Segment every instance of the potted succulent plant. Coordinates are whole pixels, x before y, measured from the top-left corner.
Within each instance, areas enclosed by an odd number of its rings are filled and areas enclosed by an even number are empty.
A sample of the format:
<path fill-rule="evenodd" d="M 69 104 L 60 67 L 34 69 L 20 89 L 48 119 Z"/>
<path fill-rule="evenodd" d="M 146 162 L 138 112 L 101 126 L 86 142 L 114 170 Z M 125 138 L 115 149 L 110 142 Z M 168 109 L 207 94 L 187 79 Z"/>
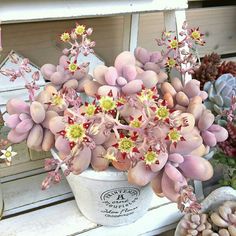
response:
<path fill-rule="evenodd" d="M 183 38 L 179 40 L 170 32 L 163 32 L 161 39 L 157 41 L 159 45 L 167 48 L 165 52 L 150 52 L 142 48 L 137 48 L 134 54 L 126 51 L 119 54 L 115 60 L 114 65 L 109 67 L 102 65 L 96 67 L 92 75 L 87 74 L 89 63 L 80 63 L 77 59 L 79 54 L 87 55 L 94 52 L 95 42 L 89 39 L 92 33 L 92 29 L 78 24 L 69 32 L 65 32 L 59 37 L 70 47 L 64 49 L 58 65 L 47 64 L 41 67 L 41 72 L 46 80 L 50 81 L 40 93 L 36 94 L 38 73 L 33 73 L 31 81 L 27 80 L 28 66 L 28 60 L 12 60 L 19 65 L 19 71 L 3 71 L 14 80 L 20 78 L 26 79 L 26 87 L 29 92 L 30 104 L 14 98 L 7 103 L 7 111 L 9 115 L 5 122 L 11 129 L 8 138 L 13 144 L 27 139 L 27 145 L 30 149 L 47 151 L 54 148 L 52 152 L 55 159 L 46 160 L 45 165 L 48 175 L 41 185 L 43 189 L 48 188 L 52 182 L 57 183 L 61 181 L 60 166 L 68 180 L 80 209 L 87 218 L 97 223 L 105 225 L 120 225 L 132 222 L 142 215 L 148 207 L 151 196 L 150 187 L 159 196 L 165 196 L 171 200 L 177 202 L 180 209 L 187 212 L 196 210 L 200 207 L 189 184 L 189 180 L 207 180 L 212 177 L 213 169 L 210 163 L 202 157 L 208 153 L 210 148 L 227 139 L 228 133 L 224 128 L 214 123 L 215 118 L 211 111 L 206 108 L 203 102 L 207 97 L 207 93 L 200 90 L 200 82 L 196 80 L 182 81 L 176 77 L 170 79 L 163 69 L 171 70 L 176 69 L 184 75 L 191 73 L 198 64 L 196 57 L 196 45 L 205 45 L 198 27 L 190 30 L 185 22 L 179 36 Z M 186 46 L 190 47 L 190 52 L 185 50 Z"/>
<path fill-rule="evenodd" d="M 175 232 L 175 236 L 193 236 L 191 235 L 200 236 L 235 236 L 236 234 L 236 191 L 229 187 L 221 187 L 210 194 L 202 203 L 202 208 L 201 212 L 195 213 L 189 213 L 185 215 L 178 225 Z"/>

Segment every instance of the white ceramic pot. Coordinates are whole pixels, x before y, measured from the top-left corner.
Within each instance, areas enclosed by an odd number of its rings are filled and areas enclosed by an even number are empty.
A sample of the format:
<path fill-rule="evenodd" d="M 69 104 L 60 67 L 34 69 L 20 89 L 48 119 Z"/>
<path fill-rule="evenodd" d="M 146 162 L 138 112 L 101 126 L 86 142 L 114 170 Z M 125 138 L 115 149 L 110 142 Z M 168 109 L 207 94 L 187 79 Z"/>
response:
<path fill-rule="evenodd" d="M 70 174 L 70 175 L 66 177 L 74 195 L 79 209 L 86 218 L 95 223 L 108 226 L 118 226 L 132 223 L 144 215 L 150 205 L 153 195 L 153 193 L 150 185 L 141 187 L 130 184 L 127 180 L 127 173 L 118 171 L 110 166 L 106 171 L 98 172 L 95 171 L 90 168 L 79 175 Z M 56 152 L 52 150 L 52 154 L 54 158 L 58 159 Z M 65 169 L 64 165 L 61 169 Z"/>
<path fill-rule="evenodd" d="M 202 202 L 202 212 L 208 212 L 213 210 L 217 208 L 226 201 L 236 201 L 236 190 L 230 187 L 223 187 L 219 188 L 210 193 Z M 180 231 L 180 221 L 177 226 L 175 233 L 175 236 L 181 236 Z"/>

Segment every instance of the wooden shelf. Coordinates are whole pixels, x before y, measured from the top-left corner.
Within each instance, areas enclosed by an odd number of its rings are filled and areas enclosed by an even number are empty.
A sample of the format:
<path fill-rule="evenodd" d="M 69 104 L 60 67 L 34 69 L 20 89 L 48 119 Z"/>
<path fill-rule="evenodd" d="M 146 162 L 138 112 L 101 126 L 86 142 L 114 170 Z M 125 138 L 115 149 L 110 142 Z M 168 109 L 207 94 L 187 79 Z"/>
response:
<path fill-rule="evenodd" d="M 182 216 L 177 208 L 175 203 L 171 203 L 168 199 L 154 196 L 148 211 L 144 216 L 134 223 L 129 225 L 118 227 L 105 227 L 91 222 L 84 217 L 79 210 L 73 198 L 67 182 L 64 178 L 62 183 L 51 187 L 48 191 L 41 191 L 40 184 L 45 177 L 45 173 L 40 173 L 24 178 L 15 179 L 11 181 L 5 178 L 2 184 L 5 202 L 5 207 L 3 219 L 0 223 L 0 236 L 7 236 L 13 235 L 20 236 L 24 236 L 28 235 L 33 236 L 48 236 L 55 235 L 59 236 L 72 235 L 85 235 L 89 236 L 96 235 L 117 236 L 130 234 L 130 236 L 147 235 L 153 235 L 175 228 L 177 222 Z"/>
<path fill-rule="evenodd" d="M 187 0 L 141 0 L 95 0 L 44 0 L 38 1 L 20 0 L 22 1 L 14 0 L 3 0 L 0 4 L 0 10 L 1 14 L 0 19 L 3 24 L 26 22 L 44 21 L 53 20 L 69 19 L 94 17 L 130 13 L 134 13 L 147 12 L 168 10 L 179 9 L 183 9 L 187 8 Z"/>

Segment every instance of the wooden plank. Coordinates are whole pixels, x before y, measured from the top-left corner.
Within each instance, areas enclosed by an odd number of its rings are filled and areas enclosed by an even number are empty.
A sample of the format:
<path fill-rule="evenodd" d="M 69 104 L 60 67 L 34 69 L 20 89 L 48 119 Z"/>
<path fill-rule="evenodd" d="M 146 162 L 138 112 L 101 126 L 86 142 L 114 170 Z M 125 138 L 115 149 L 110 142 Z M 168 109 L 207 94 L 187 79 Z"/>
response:
<path fill-rule="evenodd" d="M 15 0 L 2 1 L 0 6 L 1 20 L 3 24 L 23 22 L 41 21 L 50 20 L 59 20 L 69 18 L 82 18 L 104 16 L 117 14 L 132 13 L 144 12 L 171 9 L 180 9 L 187 8 L 187 0 L 177 0 L 179 1 L 171 0 L 168 1 L 164 0 L 149 0 L 151 1 L 141 0 L 138 1 L 134 0 L 124 0 L 120 1 L 114 0 L 98 0 L 100 1 L 89 0 L 85 1 L 81 0 L 68 0 L 66 1 L 56 0 L 31 1 L 23 0 L 19 1 Z"/>
<path fill-rule="evenodd" d="M 21 175 L 15 175 L 15 178 L 8 178 L 6 177 L 2 178 L 2 186 L 4 194 L 5 207 L 5 211 L 4 215 L 14 214 L 11 212 L 18 213 L 27 209 L 31 209 L 38 205 L 42 206 L 42 205 L 54 202 L 59 199 L 54 199 L 58 196 L 62 196 L 61 199 L 66 199 L 72 196 L 70 188 L 63 174 L 62 182 L 60 184 L 54 185 L 46 191 L 41 191 L 41 184 L 45 177 L 47 173 L 42 173 L 44 169 L 39 169 L 38 172 L 29 171 L 30 176 L 26 177 Z M 171 203 L 167 198 L 158 198 L 154 196 L 151 204 L 150 208 L 154 208 L 159 205 Z M 53 198 L 54 200 L 49 200 Z"/>
<path fill-rule="evenodd" d="M 130 36 L 130 40 L 129 51 L 133 53 L 135 49 L 137 46 L 138 37 L 139 25 L 139 18 L 140 14 L 132 14 L 131 19 L 131 23 Z"/>
<path fill-rule="evenodd" d="M 23 172 L 28 171 L 33 169 L 37 169 L 44 166 L 44 160 L 40 160 L 43 158 L 39 158 L 31 162 L 29 150 L 26 145 L 25 141 L 19 144 L 13 144 L 13 150 L 17 152 L 17 155 L 13 158 L 11 166 L 6 166 L 6 165 L 3 161 L 0 165 L 0 176 L 1 178 Z M 9 130 L 8 128 L 4 127 L 1 131 L 1 136 L 5 138 L 7 137 L 7 134 Z M 50 157 L 49 153 L 45 156 Z"/>
<path fill-rule="evenodd" d="M 1 57 L 3 57 L 13 48 L 20 53 L 28 57 L 38 65 L 40 66 L 46 63 L 56 63 L 63 47 L 57 36 L 65 30 L 74 26 L 75 20 L 70 21 L 46 22 L 22 24 L 2 25 L 3 46 L 4 50 Z M 224 7 L 200 9 L 191 9 L 187 11 L 187 17 L 189 24 L 195 26 L 200 25 L 202 31 L 209 30 L 209 36 L 207 39 L 207 45 L 200 54 L 208 53 L 213 50 L 221 54 L 231 53 L 236 51 L 236 33 L 235 22 L 236 6 Z M 78 22 L 94 28 L 94 34 L 92 37 L 97 43 L 95 50 L 98 55 L 105 60 L 107 65 L 112 65 L 116 56 L 123 50 L 123 34 L 127 35 L 127 28 L 124 28 L 124 24 L 126 27 L 130 24 L 125 23 L 123 15 L 118 17 L 114 17 L 80 20 Z M 140 14 L 139 35 L 138 45 L 148 48 L 150 50 L 157 50 L 158 48 L 154 39 L 160 37 L 161 30 L 164 30 L 164 22 L 163 13 Z M 25 40 L 18 40 L 23 38 Z"/>
<path fill-rule="evenodd" d="M 15 181 L 6 182 L 2 184 L 3 195 L 4 203 L 5 207 L 3 217 L 7 216 L 27 210 L 36 208 L 37 207 L 56 202 L 62 200 L 67 199 L 73 196 L 71 192 L 70 188 L 66 180 L 63 175 L 62 183 L 55 185 L 45 191 L 41 191 L 41 184 L 45 177 L 46 177 L 46 173 L 42 173 L 37 175 L 15 180 Z"/>
<path fill-rule="evenodd" d="M 38 235 L 50 236 L 54 235 L 61 236 L 69 235 L 75 232 L 81 231 L 85 229 L 90 229 L 96 227 L 96 224 L 89 221 L 80 214 L 76 205 L 75 201 L 70 201 L 61 204 L 49 207 L 32 212 L 0 221 L 0 236 L 24 236 L 28 235 L 33 236 L 40 236 Z"/>
<path fill-rule="evenodd" d="M 128 15 L 124 15 L 123 33 L 123 50 L 129 50 L 130 40 L 130 36 L 131 20 L 131 16 L 130 14 Z"/>
<path fill-rule="evenodd" d="M 105 235 L 107 236 L 124 235 L 128 232 L 132 232 L 132 235 L 139 235 L 154 230 L 158 233 L 163 232 L 163 228 L 168 229 L 171 227 L 166 223 L 170 224 L 179 220 L 181 215 L 173 203 L 165 204 L 159 207 L 152 208 L 140 219 L 134 223 L 126 226 L 116 227 L 101 227 L 89 221 L 84 217 L 83 217 L 78 209 L 74 200 L 31 212 L 6 219 L 3 219 L 0 223 L 0 236 L 23 236 L 27 235 L 34 236 L 42 235 L 47 236 L 55 235 L 59 236 L 72 235 Z M 160 227 L 160 231 L 156 230 Z M 174 228 L 174 225 L 170 226 Z"/>
<path fill-rule="evenodd" d="M 44 160 L 39 160 L 35 161 L 29 161 L 22 163 L 21 163 L 17 165 L 13 165 L 9 167 L 3 168 L 1 168 L 0 173 L 0 178 L 5 177 L 13 175 L 20 173 L 26 172 L 32 170 L 38 169 L 43 167 L 44 165 Z"/>
<path fill-rule="evenodd" d="M 48 152 L 42 151 L 37 151 L 29 149 L 30 159 L 33 161 L 42 159 L 49 158 L 51 157 L 51 153 L 49 150 Z"/>
<path fill-rule="evenodd" d="M 46 191 L 40 191 L 41 181 L 45 178 L 45 173 L 40 173 L 36 175 L 7 182 L 7 178 L 4 177 L 2 186 L 4 195 L 5 209 L 4 216 L 10 216 L 17 213 L 17 216 L 6 218 L 0 222 L 0 236 L 6 236 L 15 235 L 19 236 L 32 235 L 41 235 L 50 236 L 55 233 L 58 235 L 75 235 L 79 233 L 88 232 L 84 235 L 91 235 L 91 229 L 96 229 L 93 235 L 98 233 L 100 228 L 97 225 L 90 222 L 83 217 L 75 205 L 75 201 L 71 201 L 42 209 L 19 215 L 18 214 L 27 210 L 32 210 L 38 207 L 57 202 L 61 200 L 70 198 L 72 195 L 71 191 L 64 177 L 61 184 L 54 186 Z M 181 215 L 178 211 L 175 204 L 171 203 L 167 198 L 158 198 L 154 196 L 148 212 L 141 221 L 130 225 L 131 229 L 126 226 L 117 228 L 103 227 L 107 233 L 106 235 L 114 235 L 121 230 L 125 232 L 125 230 L 132 230 L 138 228 L 137 232 L 144 233 L 148 231 L 156 230 L 159 226 L 161 227 L 160 231 L 154 231 L 159 233 L 171 228 L 165 222 L 172 223 L 179 219 Z M 162 220 L 153 221 L 154 218 L 159 215 L 165 215 Z M 140 228 L 141 223 L 148 226 Z M 61 228 L 61 225 L 68 225 L 66 227 Z M 63 211 L 63 217 L 61 214 Z"/>
<path fill-rule="evenodd" d="M 117 227 L 106 227 L 104 226 L 92 229 L 93 230 L 87 230 L 86 232 L 82 233 L 78 232 L 78 233 L 74 235 L 88 236 L 101 235 L 111 236 L 115 236 L 126 235 L 128 231 L 129 232 L 132 232 L 132 235 L 145 235 L 146 232 L 151 231 L 155 229 L 155 232 L 158 233 L 164 232 L 161 229 L 161 228 L 176 222 L 180 219 L 182 215 L 181 214 L 176 207 L 176 204 L 172 203 L 168 203 L 170 204 L 163 205 L 150 210 L 141 218 L 135 222 L 131 224 L 123 226 Z M 166 230 L 170 229 L 171 228 L 166 228 Z M 171 226 L 174 227 L 174 225 Z"/>
<path fill-rule="evenodd" d="M 236 63 L 236 57 L 230 57 L 226 58 L 222 59 L 222 60 L 227 61 L 235 61 Z"/>
<path fill-rule="evenodd" d="M 1 183 L 12 181 L 14 181 L 18 179 L 20 179 L 31 176 L 39 174 L 45 173 L 45 172 L 44 168 L 38 168 L 36 169 L 35 169 L 19 173 L 12 175 L 1 177 Z"/>
<path fill-rule="evenodd" d="M 190 25 L 194 27 L 200 26 L 201 31 L 206 33 L 206 46 L 201 48 L 200 53 L 201 57 L 202 56 L 207 53 L 214 51 L 220 54 L 232 53 L 236 52 L 236 29 L 235 24 L 236 6 L 230 6 L 226 7 L 221 7 L 197 9 L 190 9 L 186 11 L 187 19 Z M 139 39 L 138 44 L 150 50 L 158 50 L 158 47 L 155 41 L 156 38 L 160 37 L 161 32 L 164 30 L 163 13 L 151 13 L 149 14 L 142 14 L 140 17 Z M 153 24 L 153 22 L 158 22 L 158 24 Z"/>
<path fill-rule="evenodd" d="M 12 49 L 13 49 L 29 58 L 39 66 L 41 66 L 46 63 L 57 63 L 62 50 L 65 45 L 62 44 L 59 39 L 59 35 L 65 31 L 74 27 L 75 25 L 75 20 L 68 20 L 66 21 L 47 22 L 35 23 L 2 25 L 2 36 L 3 44 L 2 59 Z M 94 32 L 91 38 L 96 41 L 96 52 L 100 57 L 104 59 L 107 64 L 112 64 L 117 54 L 122 51 L 123 41 L 123 32 L 124 16 L 113 17 L 92 19 L 80 19 L 79 23 L 93 28 Z M 25 40 L 18 40 L 23 39 Z"/>
<path fill-rule="evenodd" d="M 155 235 L 158 236 L 156 235 L 161 236 L 174 236 L 175 229 L 177 225 L 177 223 L 173 223 L 175 224 L 171 224 L 157 229 L 150 231 L 149 231 L 145 233 L 140 235 L 141 236 L 153 236 Z"/>
<path fill-rule="evenodd" d="M 204 47 L 199 51 L 201 56 L 205 54 L 206 52 L 210 52 L 214 51 L 220 54 L 224 54 L 236 52 L 236 29 L 235 25 L 236 21 L 235 14 L 236 16 L 236 6 L 232 6 L 228 7 L 223 7 L 199 9 L 194 9 L 187 12 L 187 19 L 189 19 L 190 24 L 194 26 L 198 26 L 199 24 L 201 30 L 206 33 L 206 47 Z"/>

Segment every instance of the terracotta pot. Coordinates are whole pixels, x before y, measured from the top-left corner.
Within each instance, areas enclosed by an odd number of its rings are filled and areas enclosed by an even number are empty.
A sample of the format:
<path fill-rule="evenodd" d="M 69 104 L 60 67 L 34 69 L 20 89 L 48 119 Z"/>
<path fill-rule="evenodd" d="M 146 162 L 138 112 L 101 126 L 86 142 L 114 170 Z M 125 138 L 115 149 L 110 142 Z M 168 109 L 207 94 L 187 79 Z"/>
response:
<path fill-rule="evenodd" d="M 70 175 L 66 177 L 68 182 L 75 197 L 75 199 L 80 210 L 85 217 L 94 223 L 109 226 L 117 226 L 129 224 L 135 221 L 144 215 L 149 208 L 153 195 L 153 194 L 150 184 L 143 187 L 133 185 L 127 182 L 127 173 L 118 171 L 112 167 L 110 167 L 105 171 L 97 172 L 90 168 L 79 175 L 70 174 Z M 52 150 L 52 154 L 55 159 L 59 158 L 56 152 Z M 66 167 L 62 166 L 62 171 Z"/>

